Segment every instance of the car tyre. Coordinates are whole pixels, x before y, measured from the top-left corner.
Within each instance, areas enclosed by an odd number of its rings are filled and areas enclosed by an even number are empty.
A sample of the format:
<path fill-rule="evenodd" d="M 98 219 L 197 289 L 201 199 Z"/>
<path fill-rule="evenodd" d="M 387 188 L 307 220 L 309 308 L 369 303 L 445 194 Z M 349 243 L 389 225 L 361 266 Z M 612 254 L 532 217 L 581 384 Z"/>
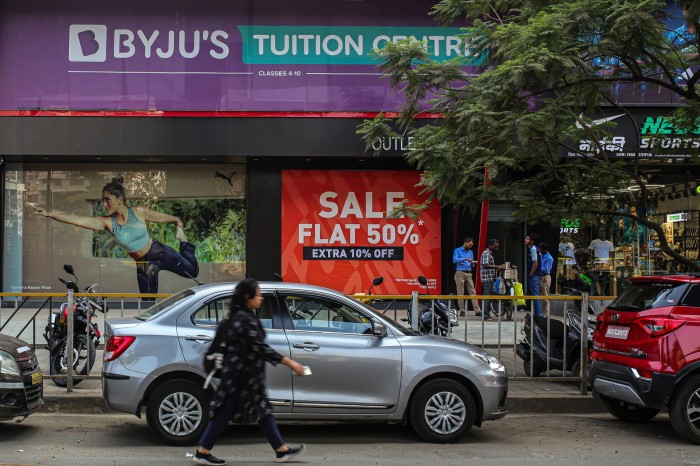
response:
<path fill-rule="evenodd" d="M 410 422 L 413 429 L 422 439 L 434 443 L 451 443 L 459 440 L 469 431 L 475 422 L 476 414 L 475 402 L 469 390 L 459 383 L 448 379 L 437 379 L 429 382 L 420 387 L 413 397 L 410 407 Z"/>
<path fill-rule="evenodd" d="M 201 437 L 207 425 L 210 397 L 207 391 L 200 384 L 187 380 L 179 379 L 166 382 L 157 388 L 149 398 L 147 406 L 147 421 L 150 429 L 156 437 L 168 445 L 179 446 L 186 446 L 195 444 Z"/>
<path fill-rule="evenodd" d="M 603 396 L 600 397 L 607 411 L 618 419 L 628 422 L 645 422 L 650 420 L 657 415 L 661 411 L 658 409 L 648 408 L 635 405 L 622 401 Z"/>
<path fill-rule="evenodd" d="M 700 418 L 694 415 L 691 421 L 691 412 L 697 412 L 700 408 L 700 375 L 694 375 L 687 378 L 680 386 L 674 395 L 669 406 L 669 418 L 675 430 L 681 435 L 696 443 L 700 444 Z"/>

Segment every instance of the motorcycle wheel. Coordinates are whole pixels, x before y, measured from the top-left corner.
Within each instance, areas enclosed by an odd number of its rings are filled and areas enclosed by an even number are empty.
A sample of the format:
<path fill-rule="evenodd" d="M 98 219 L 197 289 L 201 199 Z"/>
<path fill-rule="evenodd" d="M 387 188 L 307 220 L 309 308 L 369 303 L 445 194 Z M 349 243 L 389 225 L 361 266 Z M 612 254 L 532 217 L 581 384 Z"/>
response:
<path fill-rule="evenodd" d="M 96 349 L 93 341 L 87 339 L 86 335 L 79 335 L 74 338 L 73 359 L 73 372 L 77 375 L 88 375 L 95 362 L 96 353 Z M 65 353 L 66 347 L 65 343 L 61 343 L 52 354 L 50 360 L 50 375 L 67 375 L 66 357 Z M 63 378 L 52 378 L 54 384 L 60 387 L 67 387 L 67 379 Z M 84 379 L 73 379 L 73 386 L 78 384 Z"/>
<path fill-rule="evenodd" d="M 497 317 L 500 316 L 502 320 L 512 320 L 513 310 L 512 303 L 509 299 L 500 301 L 500 306 L 494 303 L 494 307 L 491 312 Z M 499 307 L 501 308 L 499 312 Z"/>
<path fill-rule="evenodd" d="M 545 368 L 541 364 L 536 361 L 533 361 L 532 366 L 532 374 L 531 372 L 530 361 L 524 361 L 524 369 L 526 377 L 538 377 L 543 372 Z"/>

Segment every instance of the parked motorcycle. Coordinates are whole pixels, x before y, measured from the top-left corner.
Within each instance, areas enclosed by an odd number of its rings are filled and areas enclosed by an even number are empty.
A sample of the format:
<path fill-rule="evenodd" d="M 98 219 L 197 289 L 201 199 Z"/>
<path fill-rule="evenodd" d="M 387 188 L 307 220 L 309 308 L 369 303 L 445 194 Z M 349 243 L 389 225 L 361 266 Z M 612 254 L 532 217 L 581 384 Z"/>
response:
<path fill-rule="evenodd" d="M 78 375 L 88 375 L 94 364 L 96 355 L 96 348 L 99 344 L 101 334 L 97 324 L 93 319 L 97 311 L 105 313 L 108 309 L 92 297 L 76 297 L 73 303 L 73 372 Z M 59 310 L 50 313 L 44 335 L 48 345 L 50 356 L 50 363 L 49 372 L 51 376 L 67 374 L 68 364 L 67 340 L 68 334 L 68 303 L 63 303 Z M 77 278 L 71 265 L 65 264 L 63 269 L 75 278 L 75 282 L 58 278 L 68 289 L 78 293 Z M 65 378 L 52 378 L 53 382 L 60 387 L 64 387 L 68 384 Z M 99 285 L 93 284 L 85 289 L 85 293 L 96 293 Z M 74 379 L 74 385 L 80 383 L 82 379 Z"/>
<path fill-rule="evenodd" d="M 418 332 L 422 334 L 433 334 L 445 337 L 449 335 L 451 327 L 456 326 L 456 314 L 451 322 L 451 314 L 446 304 L 438 300 L 433 300 L 431 305 L 420 304 L 421 307 L 418 312 Z M 426 277 L 420 275 L 418 279 L 419 284 L 423 286 L 428 290 Z M 406 320 L 412 328 L 412 303 L 408 309 L 408 318 Z"/>
<path fill-rule="evenodd" d="M 555 318 L 544 316 L 535 316 L 531 319 L 529 312 L 525 315 L 523 327 L 521 331 L 525 336 L 516 347 L 516 353 L 524 362 L 524 369 L 527 377 L 536 377 L 546 370 L 548 361 L 550 370 L 570 371 L 575 375 L 580 373 L 581 356 L 581 320 L 580 313 L 573 310 L 566 310 L 565 323 Z M 586 314 L 588 321 L 588 348 L 592 348 L 592 340 L 595 327 L 595 314 Z M 532 321 L 535 328 L 530 327 Z"/>

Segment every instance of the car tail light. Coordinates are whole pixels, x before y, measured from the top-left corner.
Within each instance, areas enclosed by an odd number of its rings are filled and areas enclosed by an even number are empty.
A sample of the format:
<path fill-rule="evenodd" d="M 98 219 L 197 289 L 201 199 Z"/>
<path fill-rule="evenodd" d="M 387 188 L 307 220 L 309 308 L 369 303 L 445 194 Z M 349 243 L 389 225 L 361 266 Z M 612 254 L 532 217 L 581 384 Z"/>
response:
<path fill-rule="evenodd" d="M 687 321 L 665 317 L 644 317 L 646 318 L 641 318 L 636 321 L 649 335 L 653 337 L 665 335 L 677 329 L 686 323 Z"/>
<path fill-rule="evenodd" d="M 108 341 L 105 348 L 104 355 L 104 362 L 108 362 L 114 360 L 120 356 L 133 342 L 136 338 L 133 336 L 112 336 Z"/>

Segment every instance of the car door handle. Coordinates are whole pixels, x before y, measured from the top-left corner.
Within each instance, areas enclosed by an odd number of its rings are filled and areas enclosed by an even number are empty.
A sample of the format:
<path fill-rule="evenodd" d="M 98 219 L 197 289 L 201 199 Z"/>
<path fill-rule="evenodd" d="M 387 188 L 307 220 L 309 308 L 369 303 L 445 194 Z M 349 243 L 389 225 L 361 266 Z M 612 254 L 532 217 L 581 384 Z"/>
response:
<path fill-rule="evenodd" d="M 213 338 L 207 335 L 188 335 L 184 337 L 186 338 L 185 339 L 190 341 L 205 342 L 211 342 Z"/>
<path fill-rule="evenodd" d="M 308 342 L 304 343 L 298 344 L 293 344 L 293 347 L 299 349 L 303 349 L 307 351 L 314 351 L 319 350 L 320 346 L 316 344 Z"/>

